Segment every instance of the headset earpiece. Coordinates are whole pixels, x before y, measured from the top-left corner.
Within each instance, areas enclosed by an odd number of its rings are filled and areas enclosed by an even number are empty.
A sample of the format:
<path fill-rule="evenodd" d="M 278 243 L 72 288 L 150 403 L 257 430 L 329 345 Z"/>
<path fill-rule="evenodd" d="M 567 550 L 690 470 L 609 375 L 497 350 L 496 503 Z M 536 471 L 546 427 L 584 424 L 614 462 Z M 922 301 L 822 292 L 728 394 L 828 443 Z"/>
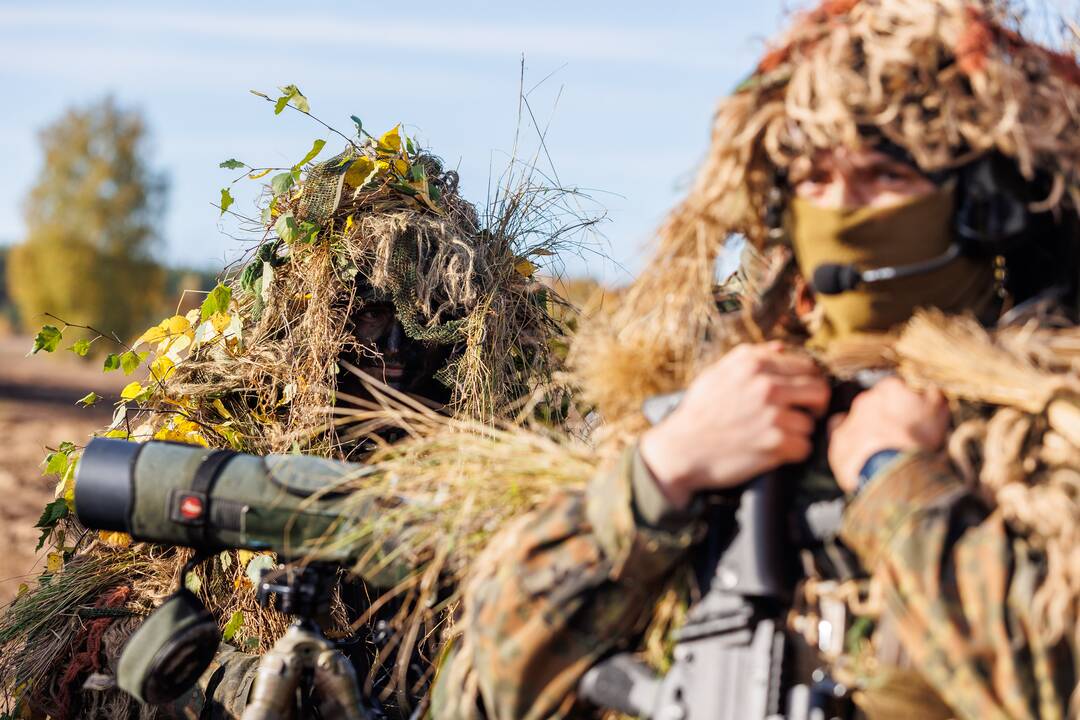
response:
<path fill-rule="evenodd" d="M 1004 254 L 1024 239 L 1029 226 L 1029 212 L 1026 200 L 1020 192 L 1022 186 L 1018 171 L 1011 162 L 997 155 L 991 155 L 979 159 L 957 171 L 955 224 L 956 236 L 964 255 L 971 257 L 990 257 Z"/>

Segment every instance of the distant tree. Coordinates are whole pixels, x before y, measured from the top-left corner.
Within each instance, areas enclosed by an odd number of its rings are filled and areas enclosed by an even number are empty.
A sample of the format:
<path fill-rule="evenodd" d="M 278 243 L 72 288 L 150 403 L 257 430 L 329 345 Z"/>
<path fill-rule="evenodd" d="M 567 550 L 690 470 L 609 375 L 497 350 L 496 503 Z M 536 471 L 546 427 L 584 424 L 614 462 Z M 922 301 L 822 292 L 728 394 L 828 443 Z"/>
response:
<path fill-rule="evenodd" d="M 111 97 L 85 107 L 71 109 L 39 134 L 45 163 L 25 202 L 27 235 L 23 243 L 12 248 L 7 265 L 8 288 L 25 330 L 40 325 L 47 311 L 71 323 L 88 324 L 127 339 L 161 310 L 164 273 L 152 257 L 160 242 L 158 228 L 163 214 L 166 189 L 165 176 L 152 170 L 147 160 L 147 131 L 140 113 L 119 107 Z"/>
<path fill-rule="evenodd" d="M 9 252 L 9 248 L 0 245 L 0 336 L 12 330 L 15 320 L 15 310 L 8 292 L 5 281 L 6 275 L 6 268 Z"/>

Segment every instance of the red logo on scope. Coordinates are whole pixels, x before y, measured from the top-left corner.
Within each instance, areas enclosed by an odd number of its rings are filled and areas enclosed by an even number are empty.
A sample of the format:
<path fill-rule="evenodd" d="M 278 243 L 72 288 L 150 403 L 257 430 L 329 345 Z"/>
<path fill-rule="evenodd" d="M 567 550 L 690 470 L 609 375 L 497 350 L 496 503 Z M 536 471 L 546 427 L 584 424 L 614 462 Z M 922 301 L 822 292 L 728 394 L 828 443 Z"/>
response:
<path fill-rule="evenodd" d="M 188 495 L 183 498 L 179 507 L 179 512 L 182 518 L 189 520 L 197 520 L 202 516 L 204 509 L 203 501 L 198 496 Z"/>

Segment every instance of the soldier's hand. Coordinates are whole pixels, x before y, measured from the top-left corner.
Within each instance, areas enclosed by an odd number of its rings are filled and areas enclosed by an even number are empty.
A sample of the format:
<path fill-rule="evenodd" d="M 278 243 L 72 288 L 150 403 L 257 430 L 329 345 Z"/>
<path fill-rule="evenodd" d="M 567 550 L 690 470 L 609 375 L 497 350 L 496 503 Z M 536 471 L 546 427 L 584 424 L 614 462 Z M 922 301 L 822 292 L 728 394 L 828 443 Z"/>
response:
<path fill-rule="evenodd" d="M 934 451 L 941 448 L 945 440 L 950 418 L 947 404 L 940 392 L 919 393 L 907 387 L 900 379 L 893 377 L 884 380 L 857 396 L 847 414 L 838 415 L 830 420 L 830 433 L 828 460 L 838 483 L 845 492 L 851 493 L 856 489 L 859 474 L 866 463 L 873 455 L 883 450 L 914 451 Z"/>
<path fill-rule="evenodd" d="M 734 487 L 782 465 L 805 460 L 810 455 L 814 418 L 825 414 L 831 390 L 812 359 L 785 351 L 780 343 L 740 346 L 703 371 L 690 386 L 678 408 L 662 422 L 645 433 L 640 442 L 641 456 L 669 500 L 679 508 L 685 507 L 697 491 Z"/>

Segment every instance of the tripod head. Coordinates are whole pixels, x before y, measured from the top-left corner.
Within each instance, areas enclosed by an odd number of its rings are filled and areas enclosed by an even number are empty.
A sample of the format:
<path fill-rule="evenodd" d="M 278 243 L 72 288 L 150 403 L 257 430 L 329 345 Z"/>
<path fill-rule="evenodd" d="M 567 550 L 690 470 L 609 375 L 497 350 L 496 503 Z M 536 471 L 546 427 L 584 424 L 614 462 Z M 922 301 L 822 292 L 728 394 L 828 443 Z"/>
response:
<path fill-rule="evenodd" d="M 264 607 L 271 607 L 285 614 L 294 616 L 303 623 L 313 623 L 316 616 L 327 607 L 330 593 L 337 579 L 337 566 L 326 563 L 309 563 L 300 566 L 288 564 L 263 571 L 256 591 L 259 604 Z"/>

